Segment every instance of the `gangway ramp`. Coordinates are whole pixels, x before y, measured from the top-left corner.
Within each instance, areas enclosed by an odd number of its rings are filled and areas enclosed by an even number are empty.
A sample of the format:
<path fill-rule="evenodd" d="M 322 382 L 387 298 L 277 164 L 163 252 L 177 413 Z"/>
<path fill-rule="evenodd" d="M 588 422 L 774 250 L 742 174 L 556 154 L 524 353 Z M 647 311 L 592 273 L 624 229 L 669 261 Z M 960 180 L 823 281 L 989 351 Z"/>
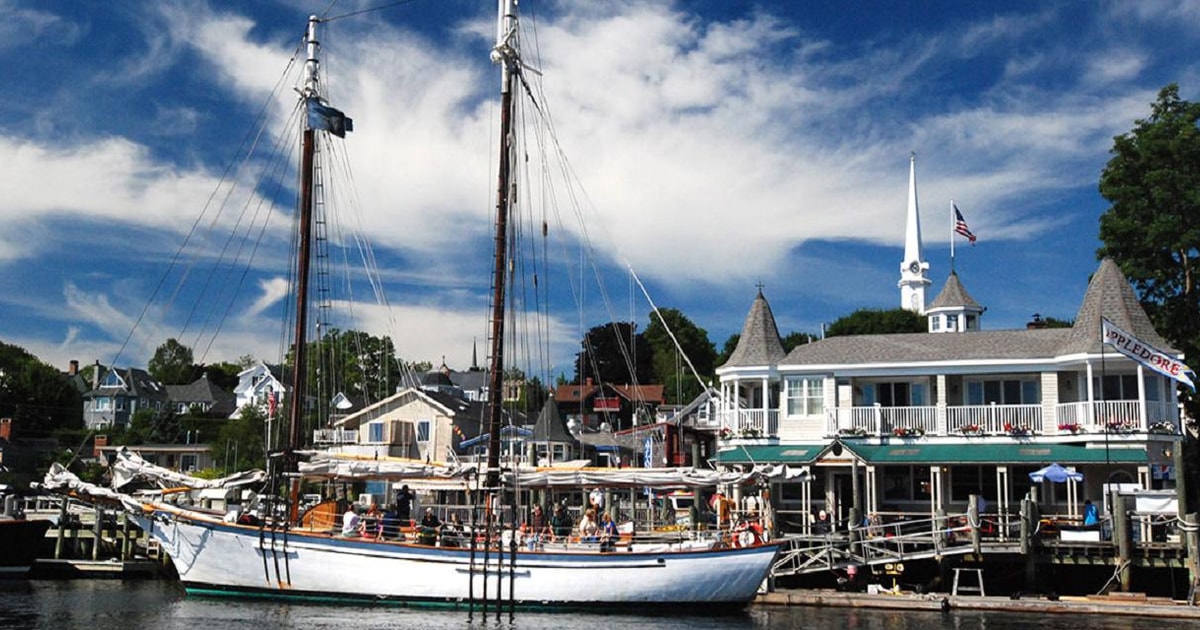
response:
<path fill-rule="evenodd" d="M 933 518 L 883 526 L 870 525 L 826 535 L 799 535 L 782 537 L 783 547 L 772 570 L 772 577 L 797 575 L 843 569 L 852 566 L 860 567 L 967 554 L 974 550 L 971 540 L 971 529 L 969 525 L 950 525 L 946 523 L 967 523 L 965 515 Z"/>

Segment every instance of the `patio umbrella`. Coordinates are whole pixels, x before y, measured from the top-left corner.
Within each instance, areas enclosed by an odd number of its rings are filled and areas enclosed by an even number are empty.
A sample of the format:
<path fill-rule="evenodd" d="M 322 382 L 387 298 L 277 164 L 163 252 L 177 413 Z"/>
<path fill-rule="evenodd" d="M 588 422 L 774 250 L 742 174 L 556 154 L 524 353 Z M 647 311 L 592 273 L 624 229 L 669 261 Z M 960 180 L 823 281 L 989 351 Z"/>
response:
<path fill-rule="evenodd" d="M 1081 473 L 1070 471 L 1055 462 L 1043 468 L 1029 473 L 1031 480 L 1035 482 L 1041 482 L 1047 480 L 1056 483 L 1063 483 L 1069 480 L 1074 481 L 1083 481 L 1083 476 Z"/>

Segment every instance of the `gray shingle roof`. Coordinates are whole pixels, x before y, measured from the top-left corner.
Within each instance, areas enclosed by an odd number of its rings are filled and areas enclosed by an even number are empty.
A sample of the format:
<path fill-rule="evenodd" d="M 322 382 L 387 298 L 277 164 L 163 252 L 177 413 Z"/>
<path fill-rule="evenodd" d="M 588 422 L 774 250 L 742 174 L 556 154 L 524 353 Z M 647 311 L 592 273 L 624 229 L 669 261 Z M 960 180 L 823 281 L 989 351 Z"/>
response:
<path fill-rule="evenodd" d="M 916 333 L 842 336 L 831 337 L 796 347 L 780 364 L 786 365 L 829 364 L 915 363 L 924 362 L 1052 358 L 1057 355 L 1057 349 L 1069 333 L 1070 329 L 1038 329 L 1033 330 L 982 331 L 957 334 Z"/>
<path fill-rule="evenodd" d="M 983 308 L 967 293 L 956 272 L 951 271 L 944 287 L 927 310 L 948 307 L 969 307 L 977 309 Z"/>
<path fill-rule="evenodd" d="M 780 364 L 785 365 L 836 365 L 908 363 L 985 360 L 1035 360 L 1082 353 L 1100 354 L 1100 320 L 1103 316 L 1148 343 L 1166 352 L 1175 352 L 1154 329 L 1127 280 L 1113 261 L 1105 259 L 1093 276 L 1075 321 L 1073 328 L 1057 328 L 971 332 L 960 334 L 917 333 L 831 337 L 794 348 Z"/>
<path fill-rule="evenodd" d="M 1101 317 L 1105 318 L 1141 340 L 1164 352 L 1175 354 L 1180 353 L 1158 334 L 1138 300 L 1130 284 L 1115 262 L 1109 258 L 1104 258 L 1092 278 L 1074 322 L 1071 335 L 1059 349 L 1059 354 L 1100 353 Z"/>
<path fill-rule="evenodd" d="M 573 443 L 577 440 L 570 434 L 559 412 L 558 407 L 554 400 L 550 398 L 545 404 L 539 414 L 533 430 L 533 434 L 530 439 L 537 442 L 548 442 Z"/>
<path fill-rule="evenodd" d="M 722 367 L 742 367 L 775 364 L 786 356 L 771 309 L 760 289 L 747 316 L 737 345 L 729 359 Z"/>

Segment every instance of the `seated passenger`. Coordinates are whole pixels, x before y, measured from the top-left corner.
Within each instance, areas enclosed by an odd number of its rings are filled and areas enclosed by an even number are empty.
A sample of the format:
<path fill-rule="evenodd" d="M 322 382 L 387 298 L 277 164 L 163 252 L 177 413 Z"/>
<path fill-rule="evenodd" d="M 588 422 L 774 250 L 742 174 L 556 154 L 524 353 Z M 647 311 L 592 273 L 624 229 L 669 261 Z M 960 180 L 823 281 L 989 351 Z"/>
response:
<path fill-rule="evenodd" d="M 427 507 L 420 524 L 419 533 L 419 540 L 420 544 L 432 546 L 436 544 L 441 524 L 440 519 L 437 517 L 432 508 Z"/>
<path fill-rule="evenodd" d="M 357 506 L 351 505 L 343 515 L 341 535 L 345 537 L 357 537 L 361 535 L 361 519 Z"/>

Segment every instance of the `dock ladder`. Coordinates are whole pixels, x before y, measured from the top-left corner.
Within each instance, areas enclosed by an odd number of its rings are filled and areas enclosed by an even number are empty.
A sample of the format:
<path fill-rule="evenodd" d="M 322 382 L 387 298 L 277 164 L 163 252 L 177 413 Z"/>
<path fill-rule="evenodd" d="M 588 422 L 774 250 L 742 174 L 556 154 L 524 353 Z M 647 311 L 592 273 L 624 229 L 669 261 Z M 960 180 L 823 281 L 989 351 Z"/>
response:
<path fill-rule="evenodd" d="M 960 592 L 965 592 L 978 593 L 979 596 L 985 596 L 983 577 L 983 569 L 979 568 L 954 568 L 954 577 L 952 591 L 952 595 L 957 596 Z M 960 586 L 960 573 L 974 573 L 977 584 L 977 586 Z"/>

